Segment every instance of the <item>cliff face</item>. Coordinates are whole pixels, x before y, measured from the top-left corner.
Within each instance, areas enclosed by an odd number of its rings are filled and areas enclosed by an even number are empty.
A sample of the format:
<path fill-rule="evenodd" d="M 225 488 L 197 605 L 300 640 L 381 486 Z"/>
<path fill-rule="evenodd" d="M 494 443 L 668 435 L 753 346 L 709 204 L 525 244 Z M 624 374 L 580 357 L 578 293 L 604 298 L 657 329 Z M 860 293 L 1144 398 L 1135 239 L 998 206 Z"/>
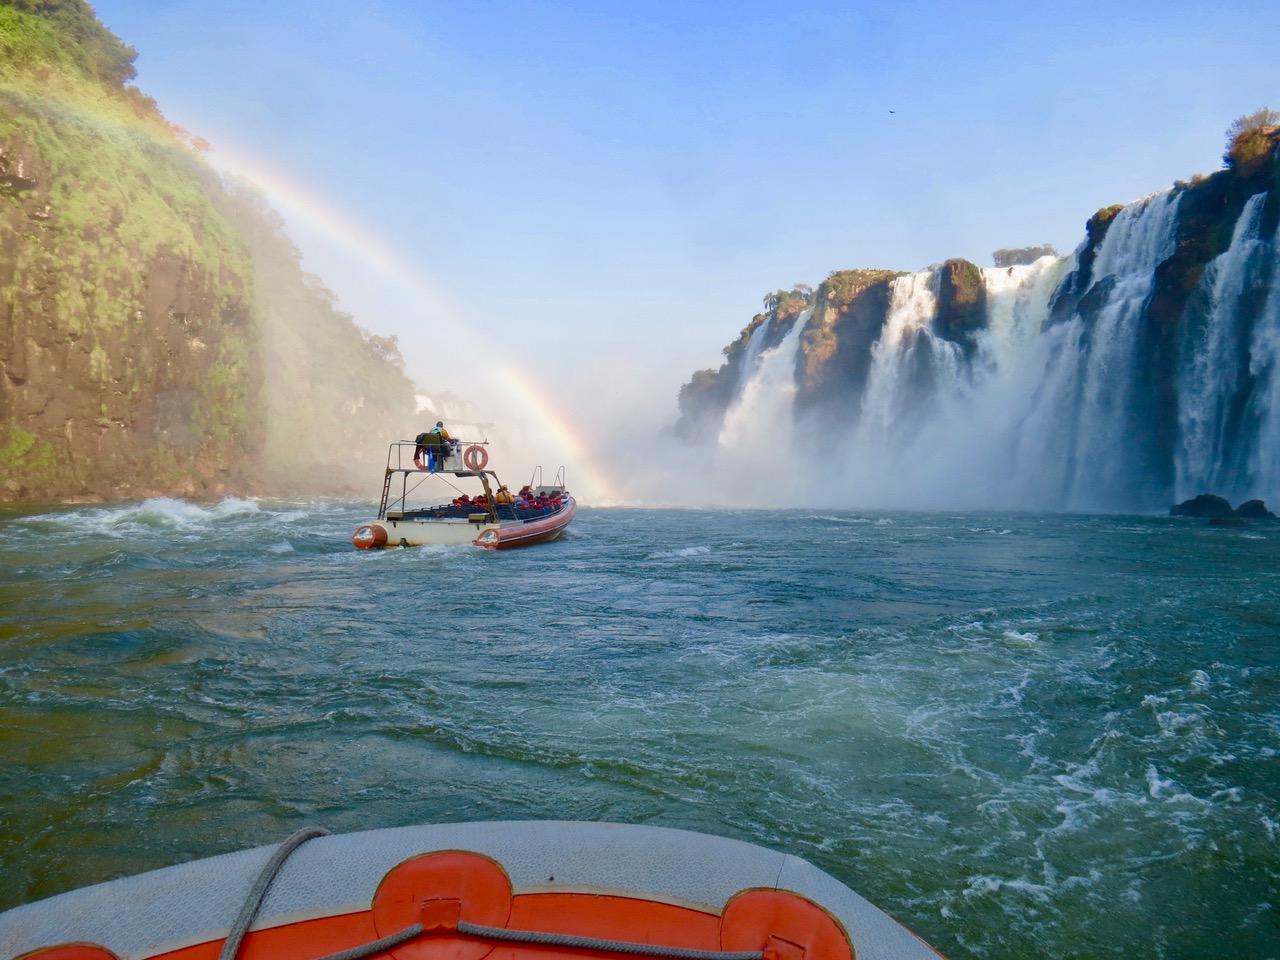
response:
<path fill-rule="evenodd" d="M 322 465 L 337 455 L 368 458 L 369 420 L 379 420 L 377 443 L 413 411 L 412 385 L 404 378 L 394 342 L 370 337 L 333 307 L 332 296 L 304 276 L 270 209 L 225 186 L 186 135 L 168 125 L 152 102 L 131 86 L 133 51 L 103 28 L 83 0 L 0 3 L 0 499 L 124 498 L 158 494 L 207 496 L 288 486 L 316 474 L 316 459 L 291 469 L 272 454 L 297 433 L 324 433 Z M 292 349 L 289 381 L 269 381 L 268 345 L 299 325 L 310 326 L 313 337 Z M 346 349 L 362 389 L 332 382 L 333 357 L 312 342 Z M 275 244 L 270 270 L 257 260 L 248 233 L 258 234 L 257 252 Z"/>
<path fill-rule="evenodd" d="M 819 287 L 794 346 L 795 392 L 779 399 L 793 425 L 792 445 L 798 464 L 824 453 L 852 484 L 895 492 L 913 488 L 946 500 L 941 474 L 971 501 L 1057 508 L 1150 509 L 1210 488 L 1240 500 L 1280 484 L 1280 115 L 1264 111 L 1237 122 L 1225 169 L 1130 204 L 1103 208 L 1087 221 L 1085 239 L 1069 258 L 1044 257 L 1029 265 L 982 268 L 958 259 L 913 275 L 864 270 L 835 272 Z M 678 435 L 710 442 L 760 367 L 760 350 L 730 349 L 720 370 L 699 372 L 681 391 Z M 769 327 L 786 325 L 766 310 L 742 335 L 754 344 L 781 343 Z"/>
<path fill-rule="evenodd" d="M 258 453 L 250 420 L 254 392 L 250 345 L 256 332 L 252 308 L 252 271 L 244 245 L 196 192 L 156 199 L 152 192 L 157 171 L 177 183 L 187 178 L 178 149 L 154 147 L 143 130 L 110 129 L 74 106 L 49 106 L 8 89 L 0 92 L 0 165 L 7 185 L 0 195 L 0 305 L 5 327 L 0 343 L 0 461 L 5 467 L 4 491 L 10 499 L 123 495 L 141 480 L 154 490 L 215 491 L 248 480 Z M 130 156 L 140 142 L 155 151 L 146 168 Z"/>

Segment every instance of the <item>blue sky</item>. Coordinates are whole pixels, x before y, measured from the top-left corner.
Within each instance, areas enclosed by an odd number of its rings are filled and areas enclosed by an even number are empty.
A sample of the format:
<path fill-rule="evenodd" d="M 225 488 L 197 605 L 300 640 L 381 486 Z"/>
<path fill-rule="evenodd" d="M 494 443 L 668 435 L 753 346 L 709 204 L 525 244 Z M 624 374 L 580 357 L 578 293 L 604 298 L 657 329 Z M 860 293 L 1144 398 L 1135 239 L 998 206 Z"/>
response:
<path fill-rule="evenodd" d="M 1280 4 L 1269 2 L 888 3 L 780 2 L 391 2 L 387 0 L 100 0 L 94 7 L 108 27 L 139 50 L 137 83 L 170 118 L 225 152 L 270 170 L 352 227 L 343 237 L 283 209 L 307 262 L 364 328 L 400 336 L 411 375 L 427 389 L 474 393 L 494 361 L 516 364 L 561 411 L 600 432 L 625 413 L 657 425 L 674 420 L 677 389 L 696 368 L 713 367 L 769 290 L 859 266 L 915 270 L 957 255 L 987 266 L 993 249 L 1049 242 L 1068 253 L 1093 211 L 1219 168 L 1228 123 L 1264 105 L 1280 109 Z M 416 287 L 364 263 L 383 243 L 418 280 Z M 441 365 L 440 344 L 476 349 Z"/>

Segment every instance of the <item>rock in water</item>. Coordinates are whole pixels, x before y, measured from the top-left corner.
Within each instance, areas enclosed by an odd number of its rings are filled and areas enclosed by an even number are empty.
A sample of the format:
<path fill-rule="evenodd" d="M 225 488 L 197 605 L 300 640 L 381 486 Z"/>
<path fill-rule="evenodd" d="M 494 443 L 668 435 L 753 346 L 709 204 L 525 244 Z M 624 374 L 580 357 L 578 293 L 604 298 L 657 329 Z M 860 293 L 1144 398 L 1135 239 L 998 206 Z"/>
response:
<path fill-rule="evenodd" d="M 1233 516 L 1234 512 L 1230 503 L 1225 499 L 1216 495 L 1203 493 L 1191 499 L 1175 505 L 1170 510 L 1171 515 L 1205 518 L 1220 518 Z"/>
<path fill-rule="evenodd" d="M 1260 499 L 1252 499 L 1243 503 L 1235 509 L 1234 516 L 1247 519 L 1276 519 L 1276 514 L 1266 508 L 1264 501 Z"/>

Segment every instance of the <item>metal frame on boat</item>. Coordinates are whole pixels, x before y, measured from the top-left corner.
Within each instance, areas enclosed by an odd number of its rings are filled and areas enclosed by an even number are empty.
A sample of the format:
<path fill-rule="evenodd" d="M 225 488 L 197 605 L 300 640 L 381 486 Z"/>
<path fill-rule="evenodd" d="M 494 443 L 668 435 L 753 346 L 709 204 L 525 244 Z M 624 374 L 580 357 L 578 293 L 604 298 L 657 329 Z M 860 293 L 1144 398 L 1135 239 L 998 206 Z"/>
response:
<path fill-rule="evenodd" d="M 529 486 L 532 502 L 499 503 L 499 489 L 505 490 L 495 472 L 488 469 L 487 441 L 473 442 L 447 440 L 435 435 L 419 441 L 397 441 L 390 444 L 377 520 L 359 526 L 351 539 L 357 549 L 471 544 L 488 549 L 506 549 L 554 540 L 567 527 L 576 511 L 576 502 L 566 488 L 563 466 L 552 484 L 542 484 L 541 467 L 536 467 Z M 456 481 L 478 481 L 484 496 L 477 507 Z"/>

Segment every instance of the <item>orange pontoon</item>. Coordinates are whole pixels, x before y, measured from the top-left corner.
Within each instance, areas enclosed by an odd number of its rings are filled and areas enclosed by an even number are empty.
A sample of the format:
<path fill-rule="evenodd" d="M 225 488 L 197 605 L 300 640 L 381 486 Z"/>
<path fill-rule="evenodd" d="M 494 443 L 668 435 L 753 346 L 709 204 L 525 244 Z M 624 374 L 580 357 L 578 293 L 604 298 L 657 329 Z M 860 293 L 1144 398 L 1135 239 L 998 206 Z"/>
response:
<path fill-rule="evenodd" d="M 67 893 L 0 914 L 0 958 L 31 960 L 356 960 L 364 956 L 410 960 L 621 960 L 635 956 L 697 960 L 938 960 L 930 946 L 842 884 L 803 860 L 738 841 L 665 828 L 576 822 L 497 822 L 397 828 L 330 837 L 319 831 L 301 831 L 284 844 L 196 861 Z"/>

